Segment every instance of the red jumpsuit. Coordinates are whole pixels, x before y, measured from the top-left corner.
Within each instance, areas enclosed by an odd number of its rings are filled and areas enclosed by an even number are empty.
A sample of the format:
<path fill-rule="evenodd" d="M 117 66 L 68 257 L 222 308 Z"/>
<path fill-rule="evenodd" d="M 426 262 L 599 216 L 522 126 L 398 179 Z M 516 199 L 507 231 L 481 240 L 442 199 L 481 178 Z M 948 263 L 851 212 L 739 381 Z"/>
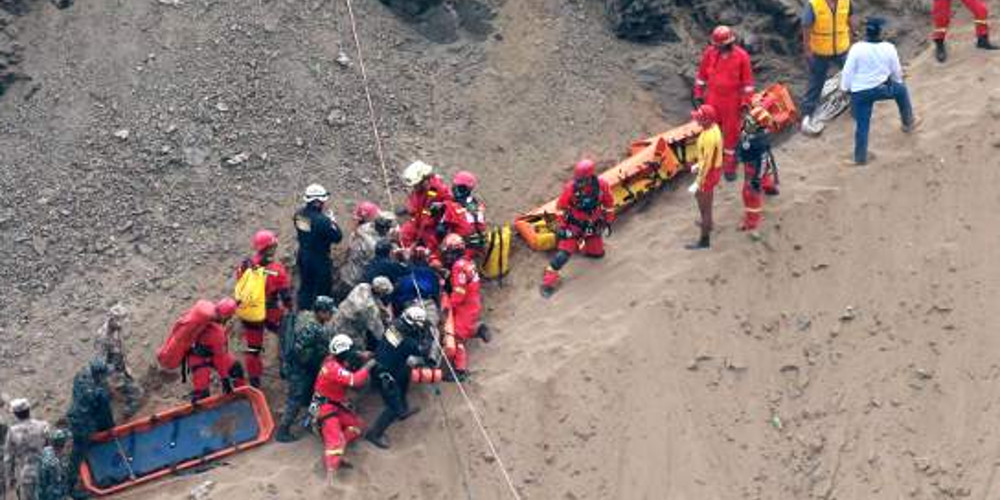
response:
<path fill-rule="evenodd" d="M 713 45 L 706 48 L 699 66 L 694 87 L 694 97 L 714 106 L 718 114 L 723 140 L 723 173 L 728 180 L 735 180 L 737 165 L 735 153 L 742 127 L 741 109 L 749 104 L 754 90 L 754 80 L 748 53 L 742 48 L 734 44 L 730 50 L 723 51 Z"/>
<path fill-rule="evenodd" d="M 557 202 L 557 208 L 561 211 L 558 222 L 561 234 L 557 246 L 558 251 L 545 272 L 543 279 L 543 288 L 553 288 L 559 283 L 559 271 L 568 260 L 569 256 L 581 249 L 585 255 L 593 257 L 602 257 L 604 253 L 601 223 L 610 224 L 614 221 L 614 200 L 609 185 L 605 180 L 595 176 L 589 178 L 575 179 L 567 183 Z M 590 203 L 595 207 L 588 211 L 578 208 Z"/>
<path fill-rule="evenodd" d="M 952 0 L 934 0 L 932 6 L 932 14 L 934 29 L 932 36 L 932 40 L 944 40 L 946 37 L 952 14 L 951 10 Z M 979 37 L 983 37 L 988 36 L 988 9 L 986 3 L 982 0 L 962 0 L 967 9 L 973 14 L 975 26 L 975 34 Z"/>
<path fill-rule="evenodd" d="M 436 249 L 437 245 L 436 228 L 437 222 L 431 213 L 430 208 L 433 203 L 441 203 L 452 200 L 452 195 L 447 185 L 439 175 L 433 175 L 415 188 L 408 196 L 406 208 L 411 218 L 400 227 L 400 242 L 405 247 L 411 247 L 420 242 L 429 248 Z"/>
<path fill-rule="evenodd" d="M 198 335 L 194 345 L 188 355 L 187 362 L 191 375 L 195 400 L 206 397 L 210 394 L 211 372 L 213 368 L 220 380 L 228 378 L 233 374 L 233 368 L 236 363 L 235 357 L 229 352 L 226 327 L 221 324 L 211 321 Z M 237 380 L 235 385 L 242 385 L 242 380 Z"/>
<path fill-rule="evenodd" d="M 347 404 L 346 388 L 361 388 L 366 382 L 370 373 L 367 368 L 352 372 L 343 366 L 336 358 L 330 356 L 325 359 L 314 386 L 314 397 L 321 396 L 319 411 L 315 417 L 315 423 L 322 435 L 324 443 L 324 461 L 327 471 L 334 471 L 339 468 L 346 445 L 361 436 L 364 422 Z"/>
<path fill-rule="evenodd" d="M 468 362 L 465 341 L 476 336 L 480 321 L 481 305 L 480 286 L 480 278 L 474 262 L 468 256 L 463 256 L 452 265 L 450 277 L 451 291 L 449 296 L 454 322 L 454 329 L 456 344 L 455 354 L 453 360 L 456 371 L 466 371 Z"/>
<path fill-rule="evenodd" d="M 281 321 L 285 311 L 284 304 L 289 300 L 291 287 L 290 277 L 285 267 L 279 262 L 274 261 L 266 265 L 265 293 L 267 310 L 265 322 L 252 322 L 242 321 L 243 327 L 243 336 L 246 347 L 244 358 L 248 377 L 259 380 L 263 372 L 263 363 L 261 356 L 263 352 L 264 336 L 265 327 L 275 333 L 279 332 Z M 259 253 L 240 265 L 235 273 L 237 281 L 246 269 L 248 263 L 253 266 L 260 266 L 261 258 Z"/>

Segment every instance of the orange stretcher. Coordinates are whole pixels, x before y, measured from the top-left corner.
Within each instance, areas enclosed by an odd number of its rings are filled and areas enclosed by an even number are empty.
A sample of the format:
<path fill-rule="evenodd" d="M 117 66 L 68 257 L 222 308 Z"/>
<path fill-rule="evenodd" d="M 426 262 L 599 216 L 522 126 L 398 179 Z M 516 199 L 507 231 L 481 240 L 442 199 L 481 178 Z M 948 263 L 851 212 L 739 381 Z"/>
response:
<path fill-rule="evenodd" d="M 230 394 L 210 397 L 193 404 L 186 404 L 130 422 L 91 436 L 91 443 L 80 469 L 82 483 L 90 493 L 100 496 L 108 495 L 231 455 L 267 443 L 275 427 L 264 394 L 256 389 L 246 386 L 237 388 Z"/>
<path fill-rule="evenodd" d="M 679 173 L 688 171 L 693 163 L 698 161 L 695 143 L 702 128 L 694 121 L 649 138 L 636 141 L 631 144 L 626 158 L 615 166 L 601 173 L 600 177 L 610 185 L 614 200 L 614 210 L 618 214 L 660 188 Z M 514 218 L 514 228 L 532 250 L 541 251 L 553 250 L 556 245 L 555 225 L 559 211 L 556 207 L 556 199 Z M 770 132 L 776 133 L 786 129 L 797 121 L 797 110 L 788 89 L 783 84 L 775 84 L 754 95 L 755 118 L 761 109 L 769 113 L 771 120 L 767 127 Z"/>

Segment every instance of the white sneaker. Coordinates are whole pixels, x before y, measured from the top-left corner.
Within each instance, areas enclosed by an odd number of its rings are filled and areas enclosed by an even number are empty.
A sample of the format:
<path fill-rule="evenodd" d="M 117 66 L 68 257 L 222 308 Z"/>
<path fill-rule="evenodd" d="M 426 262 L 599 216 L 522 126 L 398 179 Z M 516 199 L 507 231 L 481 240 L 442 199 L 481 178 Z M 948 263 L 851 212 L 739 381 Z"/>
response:
<path fill-rule="evenodd" d="M 801 127 L 804 130 L 809 130 L 812 128 L 811 115 L 807 115 L 803 118 L 802 122 Z"/>

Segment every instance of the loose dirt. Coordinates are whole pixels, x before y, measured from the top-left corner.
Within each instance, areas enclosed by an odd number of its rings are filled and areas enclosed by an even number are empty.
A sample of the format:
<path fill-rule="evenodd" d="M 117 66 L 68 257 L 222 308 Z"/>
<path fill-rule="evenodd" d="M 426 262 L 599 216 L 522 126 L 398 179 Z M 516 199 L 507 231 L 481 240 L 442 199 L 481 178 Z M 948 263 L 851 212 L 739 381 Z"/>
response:
<path fill-rule="evenodd" d="M 891 104 L 878 106 L 871 146 L 879 158 L 867 168 L 840 167 L 851 146 L 851 124 L 843 118 L 816 140 L 794 137 L 777 151 L 783 174 L 782 196 L 768 201 L 766 227 L 757 241 L 735 231 L 740 209 L 737 185 L 727 184 L 719 195 L 719 231 L 713 251 L 691 255 L 680 248 L 693 234 L 694 207 L 684 190 L 666 191 L 645 211 L 624 216 L 602 262 L 573 260 L 563 289 L 549 302 L 536 297 L 544 257 L 518 249 L 517 267 L 502 290 L 490 289 L 489 320 L 497 328 L 494 344 L 473 350 L 474 377 L 468 388 L 524 498 L 915 498 L 994 498 L 1000 438 L 992 424 L 1000 416 L 989 388 L 998 376 L 990 301 L 1000 293 L 1000 270 L 986 257 L 1000 242 L 991 217 L 1000 207 L 997 194 L 1000 102 L 998 65 L 957 30 L 951 62 L 941 67 L 922 53 L 909 68 L 915 105 L 925 124 L 915 135 L 900 133 Z M 281 229 L 286 255 L 292 250 L 288 220 L 302 186 L 317 179 L 338 192 L 338 212 L 362 195 L 383 201 L 355 60 L 343 67 L 334 61 L 341 51 L 354 60 L 342 3 L 272 2 L 80 2 L 68 11 L 40 10 L 18 19 L 18 40 L 26 49 L 18 70 L 32 79 L 14 84 L 0 102 L 1 251 L 9 258 L 1 276 L 14 287 L 0 297 L 0 378 L 4 394 L 32 396 L 50 419 L 62 413 L 72 372 L 88 358 L 103 306 L 121 297 L 133 307 L 131 357 L 143 369 L 170 320 L 196 297 L 224 294 L 228 269 L 243 256 L 249 235 L 260 225 Z M 663 61 L 663 84 L 644 83 L 641 66 L 663 55 L 665 46 L 632 45 L 592 28 L 604 20 L 598 5 L 510 1 L 497 6 L 490 36 L 459 30 L 459 41 L 438 45 L 373 1 L 356 4 L 392 168 L 423 157 L 451 172 L 464 167 L 480 173 L 491 212 L 501 218 L 550 198 L 581 152 L 615 160 L 631 138 L 678 123 L 685 111 L 683 78 Z M 451 386 L 414 392 L 424 412 L 390 430 L 394 448 L 388 454 L 362 444 L 348 451 L 356 467 L 342 474 L 343 487 L 359 498 L 457 498 L 506 498 L 506 489 L 464 405 Z M 178 498 L 210 479 L 214 498 L 314 498 L 324 494 L 318 441 L 307 439 L 291 445 L 272 444 L 228 460 L 204 474 L 174 478 L 128 493 L 124 498 Z M 186 389 L 168 383 L 146 408 L 173 405 Z M 272 372 L 268 390 L 277 402 L 281 386 Z M 379 404 L 369 396 L 361 410 L 371 416 Z"/>

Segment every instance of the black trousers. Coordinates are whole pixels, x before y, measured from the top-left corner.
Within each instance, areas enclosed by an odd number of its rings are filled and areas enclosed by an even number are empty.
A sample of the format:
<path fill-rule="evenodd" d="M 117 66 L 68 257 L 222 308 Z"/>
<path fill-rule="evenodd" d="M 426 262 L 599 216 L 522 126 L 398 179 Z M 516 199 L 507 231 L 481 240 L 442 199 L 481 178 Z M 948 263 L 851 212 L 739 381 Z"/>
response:
<path fill-rule="evenodd" d="M 312 310 L 316 297 L 321 295 L 332 296 L 333 280 L 333 272 L 332 261 L 326 259 L 300 258 L 298 262 L 299 266 L 299 288 L 297 294 L 297 305 L 300 310 Z"/>
<path fill-rule="evenodd" d="M 377 374 L 379 391 L 384 403 L 385 407 L 369 430 L 370 434 L 376 437 L 381 437 L 387 428 L 408 411 L 407 395 L 409 384 L 409 379 L 399 381 L 386 371 L 381 371 Z"/>

